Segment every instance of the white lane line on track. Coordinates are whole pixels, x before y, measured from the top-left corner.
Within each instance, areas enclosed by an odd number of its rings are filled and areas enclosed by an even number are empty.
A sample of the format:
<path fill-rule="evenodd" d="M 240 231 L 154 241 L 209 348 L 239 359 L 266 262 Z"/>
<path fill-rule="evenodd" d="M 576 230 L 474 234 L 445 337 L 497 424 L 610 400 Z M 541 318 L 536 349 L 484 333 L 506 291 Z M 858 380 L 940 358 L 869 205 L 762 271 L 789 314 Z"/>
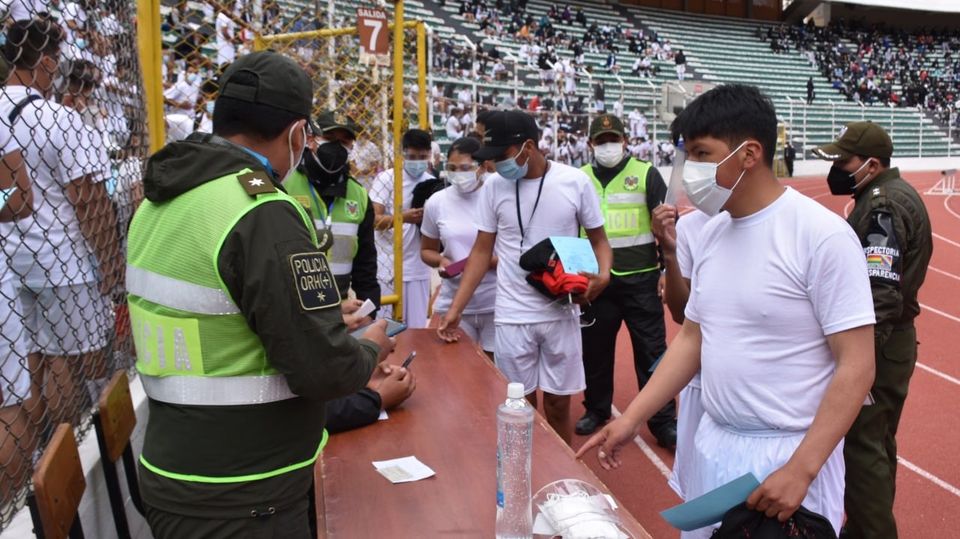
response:
<path fill-rule="evenodd" d="M 928 266 L 928 270 L 931 270 L 956 280 L 960 280 L 960 276 L 954 274 L 940 269 L 933 266 Z"/>
<path fill-rule="evenodd" d="M 960 243 L 945 237 L 935 232 L 932 232 L 933 237 L 934 237 L 952 245 L 956 247 L 960 247 Z"/>
<path fill-rule="evenodd" d="M 661 473 L 664 477 L 669 479 L 671 474 L 671 470 L 649 445 L 638 435 L 634 438 L 634 442 Z M 612 406 L 612 414 L 614 418 L 618 418 L 623 414 L 614 406 Z"/>
<path fill-rule="evenodd" d="M 953 485 L 905 459 L 899 456 L 897 458 L 899 464 L 910 470 L 952 494 L 960 498 L 960 489 Z"/>
<path fill-rule="evenodd" d="M 960 317 L 953 315 L 929 306 L 920 302 L 920 305 L 923 310 L 927 310 L 934 313 L 944 317 L 955 322 L 960 323 Z"/>
<path fill-rule="evenodd" d="M 960 380 L 950 375 L 929 366 L 918 361 L 916 364 L 917 367 L 930 373 L 943 379 L 956 385 L 960 385 Z"/>
<path fill-rule="evenodd" d="M 959 214 L 950 207 L 948 203 L 951 198 L 956 195 L 950 195 L 944 198 L 944 206 L 947 211 L 953 216 L 959 219 L 960 219 L 960 214 Z"/>

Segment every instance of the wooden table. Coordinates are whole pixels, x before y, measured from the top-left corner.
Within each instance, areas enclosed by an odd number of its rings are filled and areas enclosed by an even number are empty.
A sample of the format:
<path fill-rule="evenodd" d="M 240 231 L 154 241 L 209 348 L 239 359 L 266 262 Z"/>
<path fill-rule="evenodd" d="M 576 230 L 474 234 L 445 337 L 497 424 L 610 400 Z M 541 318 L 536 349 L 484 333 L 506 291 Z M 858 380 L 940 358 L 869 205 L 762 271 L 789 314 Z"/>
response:
<path fill-rule="evenodd" d="M 399 364 L 414 348 L 418 355 L 410 367 L 417 377 L 417 391 L 402 406 L 389 412 L 389 419 L 364 428 L 332 436 L 315 470 L 319 537 L 372 538 L 493 537 L 496 511 L 496 408 L 506 397 L 506 380 L 475 344 L 467 339 L 453 345 L 441 342 L 432 329 L 403 331 L 391 361 Z M 587 481 L 609 495 L 609 491 L 585 464 L 575 460 L 572 451 L 553 431 L 539 413 L 535 418 L 532 465 L 532 493 L 555 480 L 570 478 Z M 376 472 L 371 462 L 414 455 L 437 473 L 434 477 L 411 483 L 393 484 Z M 617 510 L 625 528 L 636 538 L 645 538 L 650 536 L 622 506 Z"/>

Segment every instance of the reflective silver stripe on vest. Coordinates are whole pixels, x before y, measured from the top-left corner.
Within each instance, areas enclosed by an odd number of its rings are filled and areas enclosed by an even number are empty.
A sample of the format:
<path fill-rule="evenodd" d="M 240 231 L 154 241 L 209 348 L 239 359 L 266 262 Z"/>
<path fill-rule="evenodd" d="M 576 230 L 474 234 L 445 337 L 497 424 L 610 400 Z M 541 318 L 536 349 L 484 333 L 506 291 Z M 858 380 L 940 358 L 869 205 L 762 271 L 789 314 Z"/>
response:
<path fill-rule="evenodd" d="M 333 222 L 331 225 L 331 229 L 334 235 L 341 236 L 349 236 L 354 237 L 358 235 L 359 225 L 355 223 L 351 223 Z"/>
<path fill-rule="evenodd" d="M 170 376 L 160 377 L 144 375 L 140 373 L 146 395 L 155 400 L 180 405 L 229 406 L 271 403 L 298 397 L 290 389 L 284 376 L 279 374 L 275 375 L 225 377 L 187 376 Z"/>
<path fill-rule="evenodd" d="M 131 265 L 127 265 L 126 274 L 126 286 L 129 293 L 161 306 L 198 314 L 217 315 L 239 314 L 240 310 L 226 293 L 219 289 L 211 288 L 162 275 L 148 270 Z"/>
<path fill-rule="evenodd" d="M 605 196 L 606 200 L 608 204 L 632 204 L 646 206 L 646 193 L 612 193 Z"/>
<path fill-rule="evenodd" d="M 333 274 L 336 276 L 348 275 L 352 273 L 352 269 L 353 265 L 352 262 L 330 262 L 330 268 Z"/>
<path fill-rule="evenodd" d="M 648 244 L 654 242 L 654 235 L 651 233 L 647 233 L 643 234 L 624 237 L 612 237 L 608 238 L 611 248 L 620 248 L 631 247 Z"/>

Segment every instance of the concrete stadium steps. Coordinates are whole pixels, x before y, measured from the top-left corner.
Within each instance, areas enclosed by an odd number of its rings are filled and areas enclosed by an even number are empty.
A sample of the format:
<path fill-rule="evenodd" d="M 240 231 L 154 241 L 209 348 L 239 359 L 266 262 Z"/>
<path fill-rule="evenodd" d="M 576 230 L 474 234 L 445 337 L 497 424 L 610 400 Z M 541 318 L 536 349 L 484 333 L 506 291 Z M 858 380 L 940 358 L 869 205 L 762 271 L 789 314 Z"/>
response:
<path fill-rule="evenodd" d="M 947 154 L 949 142 L 944 131 L 916 109 L 900 108 L 891 109 L 880 105 L 862 107 L 845 99 L 816 68 L 811 67 L 805 56 L 798 52 L 773 54 L 768 43 L 757 38 L 757 27 L 764 33 L 769 25 L 730 18 L 662 11 L 630 6 L 628 10 L 664 38 L 668 38 L 686 52 L 689 61 L 707 81 L 722 83 L 740 82 L 758 86 L 773 100 L 781 120 L 791 123 L 790 129 L 793 140 L 800 143 L 805 150 L 832 140 L 845 122 L 868 119 L 890 129 L 892 115 L 892 135 L 898 156 L 917 156 L 921 154 L 927 156 Z M 816 100 L 812 106 L 806 107 L 806 81 L 812 76 L 815 84 Z M 807 108 L 805 130 L 803 120 L 803 108 Z M 954 145 L 950 150 L 954 154 L 960 147 Z M 793 99 L 793 114 L 789 113 Z"/>

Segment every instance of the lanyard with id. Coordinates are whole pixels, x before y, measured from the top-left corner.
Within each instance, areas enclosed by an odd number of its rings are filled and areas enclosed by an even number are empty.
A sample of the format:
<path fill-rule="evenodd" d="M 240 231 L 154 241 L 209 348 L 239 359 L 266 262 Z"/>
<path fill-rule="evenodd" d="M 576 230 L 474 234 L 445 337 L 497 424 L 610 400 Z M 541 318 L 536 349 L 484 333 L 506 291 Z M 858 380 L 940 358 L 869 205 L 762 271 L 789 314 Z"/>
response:
<path fill-rule="evenodd" d="M 521 214 L 520 201 L 520 193 L 519 188 L 520 182 L 524 180 L 522 178 L 515 181 L 516 207 L 518 221 L 521 237 L 520 245 L 522 249 L 525 238 L 525 232 Z M 536 199 L 527 224 L 531 223 L 538 206 L 541 197 L 544 180 L 549 168 L 549 162 L 548 160 L 544 173 L 541 177 L 539 183 Z"/>
<path fill-rule="evenodd" d="M 317 234 L 318 250 L 322 252 L 327 252 L 334 245 L 334 237 L 331 229 L 332 225 L 332 213 L 335 202 L 331 202 L 328 207 L 324 221 L 324 226 L 321 230 L 317 230 Z M 317 196 L 315 187 L 309 183 L 310 193 L 318 213 L 322 206 L 320 198 Z"/>

